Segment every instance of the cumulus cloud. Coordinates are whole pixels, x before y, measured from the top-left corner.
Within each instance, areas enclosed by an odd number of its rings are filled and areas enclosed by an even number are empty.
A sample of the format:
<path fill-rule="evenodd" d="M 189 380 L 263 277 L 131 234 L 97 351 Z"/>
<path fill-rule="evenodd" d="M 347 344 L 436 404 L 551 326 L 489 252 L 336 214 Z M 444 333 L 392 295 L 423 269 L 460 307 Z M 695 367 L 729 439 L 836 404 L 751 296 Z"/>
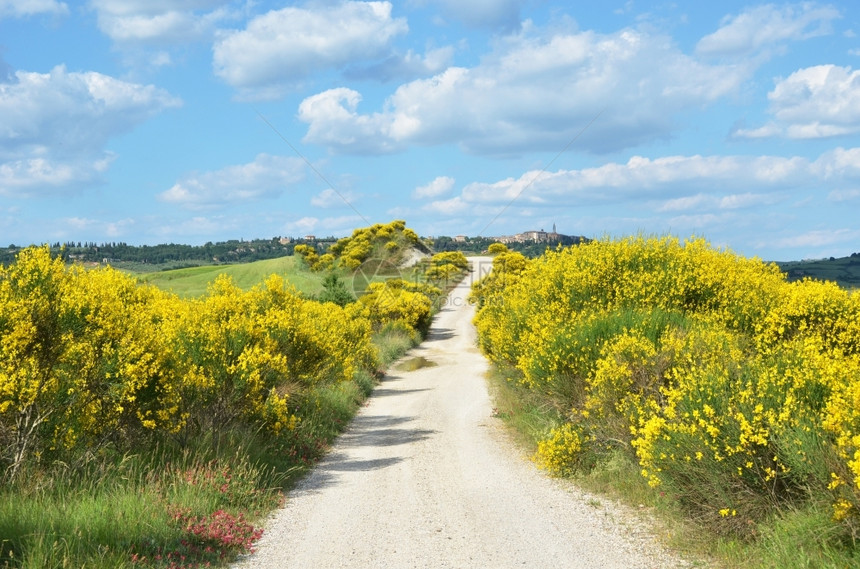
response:
<path fill-rule="evenodd" d="M 763 126 L 750 128 L 736 128 L 731 135 L 737 138 L 760 139 L 774 137 L 785 137 L 793 139 L 812 139 L 848 135 L 860 132 L 860 70 L 854 70 L 849 66 L 826 64 L 799 69 L 787 77 L 778 79 L 773 90 L 768 93 L 769 106 L 768 111 L 774 118 Z"/>
<path fill-rule="evenodd" d="M 572 141 L 582 128 L 600 114 L 599 118 L 573 143 L 574 148 L 595 152 L 610 152 L 669 135 L 674 130 L 673 115 L 687 108 L 699 108 L 736 91 L 753 70 L 752 64 L 707 65 L 680 52 L 668 38 L 630 29 L 607 35 L 592 32 L 548 33 L 530 29 L 500 41 L 495 51 L 474 67 L 450 67 L 432 77 L 403 84 L 385 102 L 380 111 L 360 112 L 361 93 L 352 89 L 336 88 L 308 97 L 300 104 L 298 118 L 309 125 L 304 142 L 322 144 L 339 153 L 369 154 L 399 151 L 413 144 L 427 145 L 457 143 L 466 151 L 478 154 L 504 155 L 536 150 L 560 150 Z"/>
<path fill-rule="evenodd" d="M 0 19 L 7 17 L 25 17 L 40 14 L 46 14 L 56 16 L 68 15 L 69 10 L 66 2 L 59 2 L 55 0 L 0 0 Z"/>
<path fill-rule="evenodd" d="M 817 159 L 813 165 L 813 169 L 816 175 L 829 182 L 838 181 L 851 181 L 860 180 L 860 148 L 851 148 L 847 149 L 840 147 L 834 149 L 823 154 Z"/>
<path fill-rule="evenodd" d="M 778 121 L 785 125 L 785 133 L 791 138 L 816 138 L 860 132 L 860 71 L 834 65 L 820 65 L 799 70 L 793 73 L 787 78 L 778 82 L 775 88 L 768 95 L 770 110 Z"/>
<path fill-rule="evenodd" d="M 227 205 L 272 198 L 281 195 L 286 188 L 305 178 L 305 164 L 301 159 L 263 154 L 259 154 L 254 161 L 246 164 L 228 166 L 219 170 L 204 172 L 193 172 L 186 175 L 169 189 L 159 194 L 158 198 L 162 201 L 176 204 L 194 210 L 219 208 Z"/>
<path fill-rule="evenodd" d="M 23 196 L 46 191 L 59 191 L 97 180 L 106 169 L 114 156 L 103 149 L 110 138 L 129 131 L 139 124 L 165 110 L 181 105 L 181 101 L 164 90 L 153 86 L 127 82 L 96 72 L 69 72 L 61 65 L 46 73 L 17 71 L 9 83 L 0 83 L 0 165 L 5 175 L 0 178 L 0 194 Z"/>
<path fill-rule="evenodd" d="M 226 6 L 230 3 L 222 0 L 91 0 L 91 4 L 96 12 L 99 29 L 114 41 L 120 43 L 182 43 L 203 38 L 213 33 L 215 24 L 228 14 Z"/>
<path fill-rule="evenodd" d="M 824 6 L 810 2 L 799 4 L 779 5 L 770 4 L 753 7 L 735 16 L 727 16 L 717 31 L 702 38 L 695 47 L 698 54 L 709 56 L 748 56 L 784 42 L 802 40 L 831 33 L 831 22 L 840 17 L 839 11 L 831 6 Z"/>
<path fill-rule="evenodd" d="M 453 178 L 445 176 L 441 176 L 436 178 L 428 184 L 415 188 L 412 194 L 414 198 L 419 199 L 436 198 L 448 193 L 453 189 L 455 182 Z"/>
<path fill-rule="evenodd" d="M 408 28 L 405 18 L 392 18 L 392 6 L 390 2 L 361 2 L 353 1 L 312 9 L 290 7 L 274 10 L 252 19 L 244 30 L 225 32 L 213 47 L 213 63 L 215 74 L 248 98 L 275 98 L 301 82 L 312 73 L 324 69 L 340 69 L 363 61 L 383 59 L 390 55 L 390 44 L 392 39 L 407 32 Z"/>
<path fill-rule="evenodd" d="M 490 183 L 479 182 L 466 185 L 462 195 L 468 202 L 501 203 L 517 198 L 524 203 L 547 204 L 572 203 L 583 205 L 609 202 L 623 198 L 627 200 L 667 200 L 668 209 L 686 208 L 704 203 L 703 198 L 695 196 L 705 190 L 725 187 L 766 189 L 791 187 L 803 183 L 811 178 L 809 161 L 801 158 L 722 156 L 697 156 L 671 156 L 654 159 L 638 156 L 633 157 L 626 163 L 610 163 L 597 167 L 578 170 L 561 170 L 554 172 L 527 172 L 518 178 L 512 178 Z M 733 202 L 723 201 L 723 207 L 731 206 Z M 736 208 L 740 202 L 736 196 L 734 203 Z M 752 203 L 748 195 L 747 202 Z"/>

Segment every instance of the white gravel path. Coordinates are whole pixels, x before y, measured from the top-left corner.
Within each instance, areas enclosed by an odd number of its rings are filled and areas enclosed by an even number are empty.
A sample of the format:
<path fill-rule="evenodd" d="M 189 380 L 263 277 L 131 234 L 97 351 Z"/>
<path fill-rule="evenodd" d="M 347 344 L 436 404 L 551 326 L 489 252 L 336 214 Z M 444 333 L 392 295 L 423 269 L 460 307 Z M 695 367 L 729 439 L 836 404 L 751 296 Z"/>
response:
<path fill-rule="evenodd" d="M 392 371 L 383 380 L 349 428 L 326 457 L 289 495 L 285 505 L 268 522 L 256 553 L 238 561 L 235 568 L 372 568 L 376 569 L 437 568 L 505 569 L 510 568 L 659 568 L 688 566 L 677 557 L 661 548 L 639 520 L 603 499 L 589 496 L 567 483 L 548 478 L 511 444 L 499 419 L 494 419 L 484 377 L 489 365 L 477 349 L 475 332 L 471 322 L 475 309 L 466 303 L 471 278 L 453 291 L 447 305 L 435 320 L 427 341 L 407 357 L 424 356 L 438 365 L 409 372 Z"/>

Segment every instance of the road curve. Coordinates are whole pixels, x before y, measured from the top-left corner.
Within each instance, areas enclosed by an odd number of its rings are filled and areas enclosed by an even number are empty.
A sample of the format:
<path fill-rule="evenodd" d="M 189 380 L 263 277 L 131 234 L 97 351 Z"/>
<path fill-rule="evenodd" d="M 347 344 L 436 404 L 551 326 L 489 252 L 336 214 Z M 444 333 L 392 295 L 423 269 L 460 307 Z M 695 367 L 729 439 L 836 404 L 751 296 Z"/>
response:
<path fill-rule="evenodd" d="M 499 419 L 494 418 L 485 382 L 488 363 L 478 350 L 472 320 L 475 309 L 466 302 L 471 282 L 488 265 L 489 259 L 475 258 L 473 275 L 452 292 L 444 309 L 436 316 L 427 340 L 407 357 L 423 356 L 437 365 L 412 371 L 393 371 L 386 375 L 367 403 L 321 463 L 288 495 L 285 505 L 269 519 L 256 553 L 239 560 L 236 569 L 266 568 L 479 569 L 536 568 L 658 568 L 687 566 L 661 548 L 641 525 L 604 500 L 588 496 L 566 483 L 548 478 L 509 442 Z"/>

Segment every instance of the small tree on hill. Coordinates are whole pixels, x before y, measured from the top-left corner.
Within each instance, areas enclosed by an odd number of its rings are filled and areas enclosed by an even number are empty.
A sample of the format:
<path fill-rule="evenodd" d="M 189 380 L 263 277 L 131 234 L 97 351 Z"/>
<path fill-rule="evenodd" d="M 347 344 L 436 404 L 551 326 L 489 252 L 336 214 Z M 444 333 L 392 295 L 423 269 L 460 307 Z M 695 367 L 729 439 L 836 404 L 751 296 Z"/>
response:
<path fill-rule="evenodd" d="M 322 283 L 323 290 L 318 297 L 319 302 L 332 302 L 342 307 L 356 300 L 352 293 L 348 290 L 343 281 L 333 272 L 325 276 Z"/>

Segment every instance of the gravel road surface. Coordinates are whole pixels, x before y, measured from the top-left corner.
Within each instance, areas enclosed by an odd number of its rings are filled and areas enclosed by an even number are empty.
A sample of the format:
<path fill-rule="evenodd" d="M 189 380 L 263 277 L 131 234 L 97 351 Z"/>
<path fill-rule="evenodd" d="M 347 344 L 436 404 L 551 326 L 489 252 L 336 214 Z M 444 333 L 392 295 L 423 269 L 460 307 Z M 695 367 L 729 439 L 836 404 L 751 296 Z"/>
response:
<path fill-rule="evenodd" d="M 323 461 L 290 493 L 285 504 L 268 521 L 256 553 L 238 561 L 235 568 L 370 568 L 374 569 L 443 568 L 505 569 L 510 568 L 659 568 L 688 566 L 658 545 L 641 520 L 605 500 L 585 494 L 566 482 L 551 479 L 539 470 L 508 439 L 500 420 L 494 417 L 485 382 L 488 363 L 476 347 L 476 336 L 471 322 L 475 309 L 466 302 L 470 284 L 490 260 L 472 259 L 476 272 L 452 292 L 444 309 L 435 320 L 427 340 L 406 357 L 424 357 L 435 365 L 411 371 L 392 370 L 382 381 L 345 434 L 341 436 Z"/>

